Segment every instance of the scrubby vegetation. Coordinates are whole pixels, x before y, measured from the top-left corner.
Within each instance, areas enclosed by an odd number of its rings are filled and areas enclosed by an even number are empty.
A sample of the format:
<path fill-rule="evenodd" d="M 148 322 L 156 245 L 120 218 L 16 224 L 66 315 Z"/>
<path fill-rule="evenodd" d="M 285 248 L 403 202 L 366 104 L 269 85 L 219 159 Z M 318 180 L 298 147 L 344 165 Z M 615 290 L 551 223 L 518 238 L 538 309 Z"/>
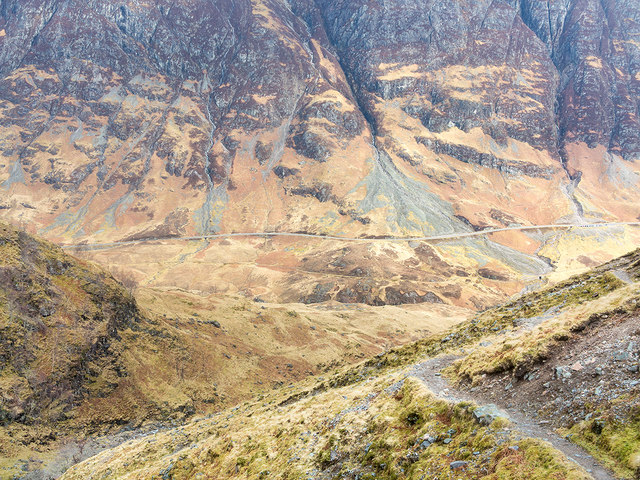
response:
<path fill-rule="evenodd" d="M 640 474 L 640 404 L 638 398 L 625 398 L 621 401 L 630 403 L 624 407 L 624 413 L 620 412 L 616 405 L 612 405 L 599 409 L 599 414 L 588 420 L 582 421 L 566 431 L 572 440 L 579 444 L 593 455 L 603 460 L 606 465 L 618 475 L 623 478 L 638 478 Z"/>
<path fill-rule="evenodd" d="M 606 319 L 634 316 L 640 306 L 640 289 L 628 279 L 637 279 L 637 252 L 590 272 L 483 312 L 443 333 L 391 350 L 351 367 L 332 360 L 312 378 L 274 390 L 267 388 L 243 391 L 254 395 L 254 400 L 188 424 L 121 445 L 70 470 L 64 478 L 86 478 L 90 473 L 105 478 L 271 478 L 280 479 L 311 478 L 398 479 L 402 478 L 585 479 L 589 476 L 548 444 L 522 436 L 504 418 L 482 425 L 473 417 L 473 403 L 451 404 L 436 398 L 404 368 L 441 354 L 463 356 L 445 372 L 458 383 L 479 382 L 497 374 L 513 376 L 515 382 L 565 344 Z M 68 257 L 60 249 L 3 225 L 0 231 L 0 280 L 10 287 L 0 291 L 0 356 L 5 366 L 0 372 L 0 447 L 6 456 L 0 468 L 40 450 L 39 462 L 47 457 L 47 447 L 73 431 L 86 437 L 125 423 L 137 427 L 159 420 L 183 422 L 198 411 L 209 413 L 233 402 L 218 391 L 214 378 L 228 380 L 237 367 L 243 343 L 220 342 L 221 352 L 208 351 L 202 342 L 232 331 L 211 314 L 211 307 L 185 294 L 160 299 L 157 292 L 138 291 L 147 305 L 161 303 L 164 313 L 140 308 L 128 289 L 96 266 Z M 566 425 L 566 433 L 629 479 L 638 472 L 638 400 L 632 395 L 591 406 L 589 418 Z M 317 324 L 304 312 L 287 308 L 268 310 L 245 299 L 224 307 L 256 330 L 269 325 L 275 337 L 309 339 Z M 291 382 L 293 369 L 310 368 L 300 360 L 300 365 L 276 365 L 274 373 Z M 224 356 L 219 370 L 214 355 Z"/>
<path fill-rule="evenodd" d="M 399 371 L 364 383 L 329 390 L 283 408 L 278 406 L 277 398 L 264 399 L 260 404 L 247 404 L 166 434 L 157 434 L 151 441 L 145 440 L 128 443 L 108 453 L 110 460 L 106 465 L 100 455 L 69 471 L 64 479 L 82 478 L 90 472 L 103 478 L 136 479 L 163 475 L 172 479 L 217 478 L 330 479 L 334 478 L 387 479 L 451 478 L 462 479 L 488 478 L 533 479 L 560 478 L 578 480 L 590 477 L 544 442 L 527 439 L 518 434 L 506 420 L 498 419 L 490 425 L 480 425 L 473 417 L 473 405 L 463 403 L 455 405 L 436 399 L 416 380 L 403 378 Z"/>
<path fill-rule="evenodd" d="M 263 304 L 241 297 L 202 297 L 179 291 L 165 292 L 138 287 L 133 298 L 134 282 L 120 283 L 102 268 L 70 256 L 56 246 L 5 225 L 0 225 L 0 452 L 0 478 L 44 468 L 51 477 L 105 445 L 113 445 L 133 429 L 151 430 L 185 421 L 195 414 L 206 415 L 275 388 L 282 388 L 313 373 L 319 373 L 353 363 L 380 350 L 382 344 L 407 342 L 425 328 L 443 328 L 440 322 L 411 312 L 395 325 L 383 317 L 365 323 L 371 312 L 356 312 L 349 327 L 344 325 L 344 313 L 304 306 Z M 451 323 L 463 318 L 459 311 Z M 130 278 L 120 272 L 121 281 Z"/>
<path fill-rule="evenodd" d="M 591 324 L 610 314 L 623 314 L 631 312 L 637 308 L 637 304 L 628 301 L 630 297 L 638 296 L 630 289 L 617 292 L 624 284 L 608 272 L 595 278 L 588 278 L 561 290 L 554 289 L 548 292 L 549 298 L 543 296 L 537 300 L 542 306 L 527 302 L 529 315 L 523 314 L 522 308 L 513 309 L 506 306 L 490 311 L 485 314 L 489 319 L 495 318 L 498 323 L 507 318 L 511 319 L 512 325 L 504 330 L 497 331 L 498 335 L 486 334 L 482 345 L 456 363 L 448 372 L 457 381 L 475 381 L 482 375 L 513 371 L 516 378 L 521 378 L 535 365 L 547 359 L 551 351 L 557 348 Z M 563 303 L 557 304 L 557 298 L 563 299 Z"/>
<path fill-rule="evenodd" d="M 372 372 L 376 372 L 411 364 L 422 358 L 459 350 L 464 347 L 476 344 L 493 336 L 501 336 L 515 329 L 519 319 L 528 319 L 554 310 L 554 316 L 589 301 L 610 294 L 625 284 L 609 272 L 595 271 L 578 276 L 544 290 L 521 296 L 496 308 L 490 309 L 440 335 L 428 337 L 422 340 L 400 347 L 392 349 L 343 372 L 334 379 L 334 386 L 346 385 L 364 378 Z M 583 323 L 590 321 L 588 317 L 571 317 L 569 322 L 563 320 L 554 325 L 545 325 L 541 335 L 514 350 L 514 346 L 506 342 L 500 346 L 500 352 L 488 358 L 483 350 L 480 362 L 474 366 L 472 357 L 468 356 L 459 363 L 459 368 L 449 373 L 461 378 L 469 378 L 474 375 L 501 371 L 544 358 L 544 353 L 551 342 L 562 341 L 569 333 L 580 329 Z"/>

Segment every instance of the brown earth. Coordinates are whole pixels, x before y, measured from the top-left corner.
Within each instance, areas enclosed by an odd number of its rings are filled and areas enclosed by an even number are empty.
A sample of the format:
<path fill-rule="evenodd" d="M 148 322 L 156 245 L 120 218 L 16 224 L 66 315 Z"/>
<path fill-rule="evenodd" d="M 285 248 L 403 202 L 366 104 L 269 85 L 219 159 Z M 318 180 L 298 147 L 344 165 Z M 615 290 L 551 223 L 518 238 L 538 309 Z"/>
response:
<path fill-rule="evenodd" d="M 235 231 L 300 231 L 354 236 L 439 234 L 514 224 L 548 224 L 560 221 L 636 220 L 638 216 L 638 108 L 639 88 L 638 5 L 632 0 L 575 0 L 545 7 L 527 0 L 458 2 L 453 9 L 438 3 L 403 0 L 391 6 L 368 1 L 305 0 L 177 1 L 124 2 L 118 7 L 94 1 L 4 0 L 0 14 L 0 144 L 0 216 L 52 240 L 77 243 Z M 618 249 L 607 254 L 597 231 L 573 246 L 574 237 L 504 234 L 439 253 L 462 270 L 479 258 L 500 263 L 519 252 L 531 257 L 506 266 L 516 276 L 532 274 L 529 266 L 550 243 L 568 241 L 552 264 L 561 277 L 571 272 L 579 255 L 605 260 L 635 245 L 628 231 L 608 232 Z M 142 269 L 119 251 L 101 254 L 107 263 L 139 274 Z M 145 283 L 154 284 L 162 275 L 181 277 L 180 269 L 146 269 Z M 161 248 L 144 260 L 172 263 L 174 248 Z M 483 288 L 462 285 L 463 297 L 483 298 Z M 201 290 L 206 292 L 226 279 L 215 276 Z M 198 259 L 188 254 L 181 262 L 197 267 Z M 501 299 L 513 293 L 511 285 L 497 293 Z M 406 289 L 424 297 L 416 282 Z M 320 247 L 314 256 L 329 264 Z M 403 268 L 388 257 L 391 271 Z M 392 277 L 379 280 L 395 289 Z"/>

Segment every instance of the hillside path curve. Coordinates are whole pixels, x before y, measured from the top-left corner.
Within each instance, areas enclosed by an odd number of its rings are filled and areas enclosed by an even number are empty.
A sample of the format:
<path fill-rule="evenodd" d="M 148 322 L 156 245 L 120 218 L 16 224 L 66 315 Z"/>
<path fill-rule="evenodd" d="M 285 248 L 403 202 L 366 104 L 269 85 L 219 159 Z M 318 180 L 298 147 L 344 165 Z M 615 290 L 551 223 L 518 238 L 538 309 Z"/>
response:
<path fill-rule="evenodd" d="M 565 454 L 567 458 L 581 466 L 596 480 L 619 480 L 606 469 L 593 457 L 581 448 L 556 433 L 545 424 L 535 420 L 512 408 L 508 408 L 502 404 L 496 404 L 499 410 L 505 413 L 508 418 L 519 432 L 529 437 L 547 441 L 555 448 Z M 452 402 L 472 402 L 482 406 L 488 403 L 482 398 L 465 391 L 456 388 L 439 372 L 461 357 L 454 355 L 443 355 L 438 357 L 431 358 L 424 362 L 415 365 L 410 374 L 423 382 L 425 386 L 441 399 Z"/>

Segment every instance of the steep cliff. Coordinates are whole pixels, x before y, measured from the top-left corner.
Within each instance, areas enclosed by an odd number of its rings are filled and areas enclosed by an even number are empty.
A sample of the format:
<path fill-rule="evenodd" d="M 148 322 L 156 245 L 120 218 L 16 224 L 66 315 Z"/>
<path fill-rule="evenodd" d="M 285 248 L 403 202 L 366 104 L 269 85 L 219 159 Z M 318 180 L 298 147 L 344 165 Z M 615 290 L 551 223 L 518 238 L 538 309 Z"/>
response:
<path fill-rule="evenodd" d="M 636 1 L 569 0 L 549 3 L 521 1 L 398 1 L 260 0 L 109 2 L 69 0 L 2 1 L 0 8 L 0 156 L 0 215 L 38 230 L 48 238 L 68 242 L 125 240 L 238 231 L 297 231 L 351 235 L 429 235 L 511 225 L 548 224 L 564 221 L 636 220 L 640 216 L 638 99 L 640 86 L 639 8 Z M 512 234 L 496 240 L 529 256 L 544 248 L 550 237 Z M 469 242 L 464 247 L 504 266 L 501 245 Z M 601 236 L 581 243 L 582 253 L 602 259 Z M 450 251 L 440 253 L 459 265 L 475 257 Z M 203 244 L 182 256 L 191 262 L 193 253 L 212 248 Z M 614 233 L 629 249 L 634 238 Z M 581 264 L 568 252 L 572 269 Z"/>

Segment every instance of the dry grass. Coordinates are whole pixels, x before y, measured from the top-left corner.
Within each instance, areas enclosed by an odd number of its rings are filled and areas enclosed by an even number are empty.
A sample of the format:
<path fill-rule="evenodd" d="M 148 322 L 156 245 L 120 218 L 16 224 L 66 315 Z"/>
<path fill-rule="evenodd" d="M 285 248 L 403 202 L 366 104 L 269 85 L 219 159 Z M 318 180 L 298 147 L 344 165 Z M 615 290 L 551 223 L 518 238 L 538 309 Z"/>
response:
<path fill-rule="evenodd" d="M 607 273 L 597 278 L 576 283 L 581 286 L 568 293 L 562 290 L 546 292 L 552 296 L 539 298 L 524 304 L 524 308 L 517 310 L 511 315 L 508 307 L 486 312 L 485 317 L 492 318 L 508 315 L 513 324 L 484 336 L 482 344 L 476 344 L 466 356 L 458 361 L 447 371 L 455 380 L 481 381 L 482 375 L 513 371 L 519 377 L 528 371 L 532 366 L 545 360 L 551 350 L 557 347 L 574 335 L 583 330 L 586 325 L 602 314 L 620 309 L 624 310 L 632 305 L 625 306 L 628 299 L 640 296 L 640 290 L 638 285 L 623 286 L 623 282 Z M 523 322 L 523 326 L 518 326 L 518 320 Z M 532 320 L 532 325 L 526 322 Z"/>
<path fill-rule="evenodd" d="M 417 381 L 405 378 L 400 370 L 357 384 L 328 390 L 281 408 L 282 395 L 271 395 L 258 402 L 243 404 L 236 408 L 171 431 L 128 443 L 91 459 L 67 472 L 63 479 L 94 478 L 141 479 L 164 475 L 176 479 L 198 478 L 277 479 L 354 477 L 373 479 L 418 478 L 422 475 L 449 478 L 452 460 L 468 461 L 466 469 L 456 472 L 456 478 L 471 479 L 487 474 L 487 478 L 522 478 L 518 472 L 527 471 L 533 479 L 554 478 L 581 480 L 589 477 L 543 442 L 519 439 L 505 422 L 497 422 L 491 427 L 479 426 L 472 418 L 473 406 L 466 404 L 452 405 L 436 399 Z M 439 440 L 427 448 L 418 447 L 425 435 L 438 436 Z M 515 457 L 507 447 L 519 446 L 519 452 Z"/>

